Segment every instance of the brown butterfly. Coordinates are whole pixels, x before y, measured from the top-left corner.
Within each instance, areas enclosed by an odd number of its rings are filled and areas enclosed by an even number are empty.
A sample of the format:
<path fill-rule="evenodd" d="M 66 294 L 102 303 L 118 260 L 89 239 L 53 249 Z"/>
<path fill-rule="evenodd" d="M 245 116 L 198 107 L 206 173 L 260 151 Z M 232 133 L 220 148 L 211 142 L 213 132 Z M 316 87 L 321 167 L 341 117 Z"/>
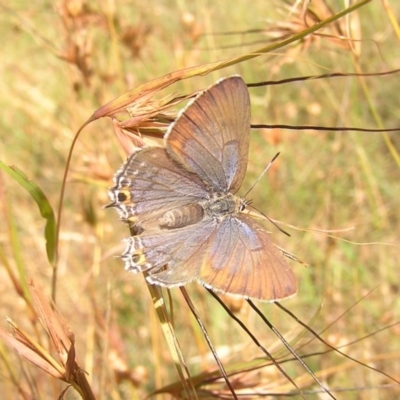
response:
<path fill-rule="evenodd" d="M 182 286 L 192 281 L 196 281 L 216 291 L 264 301 L 280 300 L 296 294 L 296 280 L 284 257 L 271 241 L 268 232 L 247 214 L 243 213 L 247 204 L 245 199 L 235 196 L 243 181 L 247 166 L 249 147 L 250 117 L 250 99 L 246 84 L 238 75 L 221 80 L 199 95 L 182 111 L 165 136 L 165 147 L 151 147 L 138 150 L 130 156 L 114 177 L 115 186 L 108 191 L 112 202 L 109 206 L 116 207 L 122 219 L 130 224 L 136 234 L 126 240 L 127 246 L 122 256 L 126 269 L 135 272 L 148 271 L 147 279 L 149 283 L 167 287 Z"/>

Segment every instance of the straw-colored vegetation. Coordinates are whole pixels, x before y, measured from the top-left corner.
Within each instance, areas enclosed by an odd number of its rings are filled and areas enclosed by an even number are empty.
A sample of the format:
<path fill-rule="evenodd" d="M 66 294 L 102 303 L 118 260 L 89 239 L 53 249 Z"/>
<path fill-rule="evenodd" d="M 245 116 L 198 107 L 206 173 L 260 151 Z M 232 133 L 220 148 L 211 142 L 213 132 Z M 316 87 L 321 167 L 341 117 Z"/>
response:
<path fill-rule="evenodd" d="M 161 111 L 172 119 L 182 103 L 164 111 L 165 102 L 207 87 L 221 77 L 239 73 L 249 83 L 332 73 L 377 73 L 373 76 L 346 76 L 250 88 L 253 124 L 334 127 L 355 127 L 369 129 L 399 128 L 399 74 L 378 75 L 400 67 L 400 5 L 394 0 L 373 1 L 305 37 L 282 47 L 282 42 L 347 8 L 339 1 L 313 1 L 307 14 L 305 5 L 294 8 L 286 1 L 138 1 L 118 0 L 103 2 L 68 0 L 2 3 L 0 18 L 1 55 L 0 60 L 0 160 L 4 163 L 0 175 L 0 284 L 2 329 L 14 334 L 0 341 L 0 391 L 3 399 L 54 399 L 68 387 L 64 398 L 139 399 L 172 383 L 169 391 L 179 396 L 181 385 L 165 336 L 174 332 L 191 375 L 199 386 L 197 398 L 211 398 L 206 389 L 215 390 L 216 398 L 232 398 L 222 379 L 207 386 L 203 381 L 218 367 L 179 289 L 170 290 L 173 303 L 173 326 L 163 328 L 143 276 L 127 274 L 117 256 L 123 249 L 122 239 L 130 234 L 115 212 L 101 208 L 108 203 L 107 189 L 131 142 L 115 138 L 127 116 L 126 105 L 134 118 L 140 112 L 155 114 L 157 120 L 131 121 L 130 132 L 138 128 L 147 142 L 161 136 L 170 120 L 156 115 Z M 248 173 L 241 192 L 245 193 L 278 150 L 281 155 L 251 193 L 252 204 L 271 218 L 282 222 L 292 237 L 288 238 L 268 223 L 274 241 L 310 266 L 291 262 L 299 283 L 298 296 L 281 303 L 331 345 L 377 370 L 370 369 L 332 351 L 274 304 L 256 304 L 336 399 L 394 399 L 400 395 L 400 312 L 399 287 L 400 178 L 399 131 L 388 133 L 267 128 L 252 130 Z M 255 393 L 287 393 L 298 390 L 276 367 L 255 368 L 270 363 L 255 344 L 203 287 L 193 283 L 186 288 L 227 371 L 234 374 L 230 380 L 240 398 L 256 399 Z M 280 362 L 293 356 L 245 301 L 224 300 L 303 391 L 305 399 L 329 398 L 315 382 L 298 361 Z M 97 119 L 84 128 L 76 143 L 68 172 L 57 253 L 54 246 L 53 216 L 45 198 L 57 214 L 66 159 L 77 130 L 100 107 L 129 90 L 171 72 L 178 82 L 168 87 L 168 78 L 151 85 L 152 97 L 135 97 L 133 104 L 125 101 L 114 127 L 110 118 Z M 191 70 L 177 71 L 227 59 L 230 66 L 216 65 Z M 114 114 L 115 101 L 95 116 Z M 55 297 L 57 313 L 49 307 L 51 295 Z M 265 54 L 265 48 L 273 43 L 277 48 Z M 164 292 L 166 307 L 170 309 L 168 295 Z M 26 177 L 6 165 L 16 166 Z"/>

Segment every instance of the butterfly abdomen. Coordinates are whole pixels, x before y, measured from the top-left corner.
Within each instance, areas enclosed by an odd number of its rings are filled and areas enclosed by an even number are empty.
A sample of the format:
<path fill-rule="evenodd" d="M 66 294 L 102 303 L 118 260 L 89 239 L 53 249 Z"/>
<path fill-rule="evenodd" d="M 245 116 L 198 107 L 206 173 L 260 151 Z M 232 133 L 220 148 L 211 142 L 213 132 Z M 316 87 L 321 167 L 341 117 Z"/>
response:
<path fill-rule="evenodd" d="M 160 227 L 164 228 L 173 229 L 179 228 L 194 224 L 202 220 L 204 215 L 203 207 L 199 204 L 192 204 L 167 211 L 162 217 L 158 220 Z"/>

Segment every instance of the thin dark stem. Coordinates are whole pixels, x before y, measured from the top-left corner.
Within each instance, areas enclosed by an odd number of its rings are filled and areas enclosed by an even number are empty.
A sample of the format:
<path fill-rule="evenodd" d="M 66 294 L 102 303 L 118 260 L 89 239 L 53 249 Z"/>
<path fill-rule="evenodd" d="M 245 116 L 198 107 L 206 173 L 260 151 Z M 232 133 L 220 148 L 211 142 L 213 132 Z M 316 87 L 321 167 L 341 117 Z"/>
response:
<path fill-rule="evenodd" d="M 233 314 L 225 304 L 212 290 L 207 288 L 208 292 L 215 298 L 224 309 L 231 318 L 237 322 L 242 329 L 246 332 L 256 345 L 272 362 L 278 369 L 293 385 L 297 389 L 304 399 L 304 397 L 301 390 L 293 380 L 283 369 L 275 359 L 268 351 L 258 340 L 251 332 L 241 320 Z"/>
<path fill-rule="evenodd" d="M 341 132 L 345 131 L 346 132 L 350 131 L 365 132 L 373 133 L 390 132 L 395 132 L 400 131 L 400 128 L 375 129 L 371 129 L 354 127 L 327 127 L 308 125 L 303 126 L 299 125 L 295 125 L 275 124 L 274 125 L 268 124 L 252 124 L 251 128 L 255 129 L 259 129 L 263 128 L 268 129 L 277 129 L 300 130 L 305 130 L 328 131 L 336 131 Z"/>
<path fill-rule="evenodd" d="M 286 340 L 281 334 L 270 322 L 263 314 L 255 305 L 251 300 L 247 299 L 248 304 L 252 307 L 254 311 L 258 314 L 265 323 L 275 334 L 281 341 L 290 352 L 299 362 L 321 388 L 324 392 L 328 394 L 332 399 L 336 399 L 332 394 L 322 383 L 306 364 L 304 362 L 298 354 L 294 350 Z M 274 303 L 277 304 L 279 303 Z"/>
<path fill-rule="evenodd" d="M 185 288 L 181 287 L 180 289 L 191 311 L 202 331 L 205 339 L 210 349 L 213 354 L 214 358 L 217 363 L 223 377 L 233 397 L 233 399 L 238 400 L 238 399 L 226 373 L 225 369 L 215 349 L 204 325 L 187 292 Z"/>
<path fill-rule="evenodd" d="M 273 81 L 265 81 L 253 83 L 248 83 L 247 85 L 249 88 L 254 87 L 266 86 L 279 85 L 287 83 L 298 82 L 310 80 L 314 80 L 330 78 L 341 77 L 354 77 L 358 76 L 369 77 L 381 76 L 394 74 L 400 72 L 400 69 L 393 69 L 395 70 L 386 71 L 378 73 L 332 73 L 312 76 L 308 76 L 292 78 L 285 79 Z"/>
<path fill-rule="evenodd" d="M 290 311 L 278 303 L 275 303 L 279 308 L 289 315 L 298 323 L 311 333 L 321 342 L 332 350 L 357 363 L 366 367 L 367 368 L 382 374 L 391 380 L 399 384 L 400 382 L 388 374 L 380 370 L 362 362 L 344 353 L 331 345 L 319 336 L 316 331 L 315 331 L 302 321 L 295 315 Z"/>

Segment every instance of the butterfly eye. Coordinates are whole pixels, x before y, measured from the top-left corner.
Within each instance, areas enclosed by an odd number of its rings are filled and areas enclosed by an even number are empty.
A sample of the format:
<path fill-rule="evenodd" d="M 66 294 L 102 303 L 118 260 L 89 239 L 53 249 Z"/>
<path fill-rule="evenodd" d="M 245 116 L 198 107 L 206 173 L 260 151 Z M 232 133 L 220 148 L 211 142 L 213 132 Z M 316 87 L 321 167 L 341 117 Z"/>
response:
<path fill-rule="evenodd" d="M 247 200 L 242 199 L 239 206 L 239 212 L 243 212 L 244 211 L 246 207 L 250 202 L 245 201 Z"/>

